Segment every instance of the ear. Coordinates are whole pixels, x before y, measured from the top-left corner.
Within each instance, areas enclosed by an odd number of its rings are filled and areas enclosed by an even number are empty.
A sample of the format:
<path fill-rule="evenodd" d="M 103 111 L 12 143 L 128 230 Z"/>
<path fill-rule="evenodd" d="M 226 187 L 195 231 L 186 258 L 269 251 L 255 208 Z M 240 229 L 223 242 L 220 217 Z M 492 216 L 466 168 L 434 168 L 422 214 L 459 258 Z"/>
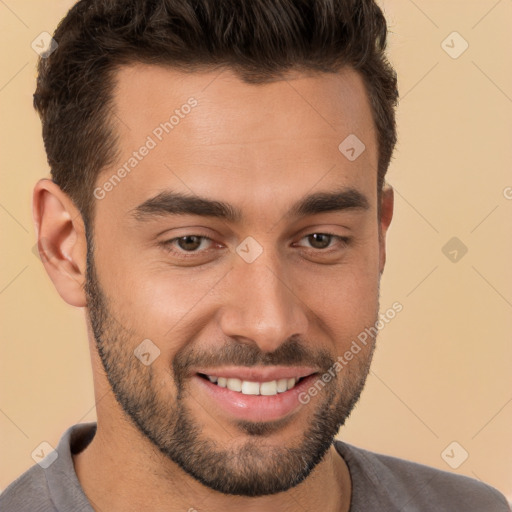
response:
<path fill-rule="evenodd" d="M 386 234 L 393 216 L 394 204 L 394 192 L 392 187 L 386 184 L 383 189 L 381 194 L 381 198 L 379 226 L 379 267 L 381 275 L 383 272 L 386 260 Z"/>
<path fill-rule="evenodd" d="M 60 295 L 68 304 L 78 307 L 86 307 L 86 296 L 84 290 L 86 266 L 86 246 L 85 229 L 82 216 L 69 197 L 52 181 L 48 179 L 42 179 L 35 186 L 33 196 L 33 214 L 39 253 L 44 266 L 55 287 Z"/>

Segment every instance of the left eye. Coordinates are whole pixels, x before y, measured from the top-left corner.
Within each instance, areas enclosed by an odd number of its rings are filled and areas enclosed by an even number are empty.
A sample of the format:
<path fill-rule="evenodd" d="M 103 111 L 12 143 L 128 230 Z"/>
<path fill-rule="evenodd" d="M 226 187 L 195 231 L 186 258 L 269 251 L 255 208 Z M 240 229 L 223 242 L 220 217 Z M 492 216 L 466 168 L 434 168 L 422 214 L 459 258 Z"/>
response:
<path fill-rule="evenodd" d="M 303 237 L 302 241 L 303 240 L 307 240 L 310 245 L 313 249 L 318 249 L 320 250 L 325 249 L 331 246 L 331 242 L 335 239 L 340 239 L 341 237 L 332 234 L 326 233 L 313 233 Z"/>

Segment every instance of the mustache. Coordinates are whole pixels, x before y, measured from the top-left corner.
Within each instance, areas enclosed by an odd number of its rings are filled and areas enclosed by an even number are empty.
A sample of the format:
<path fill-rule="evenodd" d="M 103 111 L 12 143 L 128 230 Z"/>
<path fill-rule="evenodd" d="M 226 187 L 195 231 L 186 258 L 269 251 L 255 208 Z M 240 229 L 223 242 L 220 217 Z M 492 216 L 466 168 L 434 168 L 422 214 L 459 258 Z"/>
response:
<path fill-rule="evenodd" d="M 335 360 L 327 350 L 321 349 L 313 351 L 308 345 L 297 337 L 291 337 L 282 344 L 273 352 L 263 352 L 254 344 L 243 343 L 229 340 L 217 348 L 208 350 L 186 347 L 176 354 L 173 363 L 174 374 L 178 381 L 182 381 L 194 367 L 240 366 L 250 367 L 255 366 L 314 366 L 325 372 L 334 365 Z"/>

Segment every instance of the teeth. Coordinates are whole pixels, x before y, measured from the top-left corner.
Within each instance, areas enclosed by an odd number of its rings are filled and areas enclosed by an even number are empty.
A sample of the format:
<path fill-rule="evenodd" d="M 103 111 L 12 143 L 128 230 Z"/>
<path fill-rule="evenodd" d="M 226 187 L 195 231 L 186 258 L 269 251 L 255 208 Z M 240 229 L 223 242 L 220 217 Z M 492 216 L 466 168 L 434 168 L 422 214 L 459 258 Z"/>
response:
<path fill-rule="evenodd" d="M 244 381 L 243 380 L 241 390 L 242 394 L 251 395 L 259 395 L 260 393 L 260 385 L 258 382 Z"/>
<path fill-rule="evenodd" d="M 241 392 L 242 390 L 242 382 L 240 379 L 236 378 L 230 378 L 228 379 L 227 380 L 227 388 L 233 391 Z"/>
<path fill-rule="evenodd" d="M 277 383 L 277 392 L 281 393 L 287 391 L 288 389 L 288 379 L 284 378 L 286 379 L 280 379 L 276 381 Z"/>
<path fill-rule="evenodd" d="M 278 394 L 277 393 L 277 383 L 275 380 L 273 381 L 261 383 L 260 388 L 260 394 L 269 396 Z"/>
<path fill-rule="evenodd" d="M 287 378 L 264 382 L 260 383 L 261 382 L 244 381 L 237 378 L 228 378 L 206 375 L 210 382 L 215 383 L 219 386 L 237 392 L 247 395 L 258 395 L 271 396 L 285 392 L 293 388 L 299 379 L 297 378 Z"/>

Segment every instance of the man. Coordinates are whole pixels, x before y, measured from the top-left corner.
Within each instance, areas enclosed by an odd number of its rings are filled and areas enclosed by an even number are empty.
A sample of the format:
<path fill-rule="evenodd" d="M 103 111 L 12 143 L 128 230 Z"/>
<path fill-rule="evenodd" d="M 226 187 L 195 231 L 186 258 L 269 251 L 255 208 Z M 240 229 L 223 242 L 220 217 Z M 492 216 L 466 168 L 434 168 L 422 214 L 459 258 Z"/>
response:
<path fill-rule="evenodd" d="M 43 122 L 43 134 L 53 179 L 39 181 L 34 192 L 34 216 L 43 263 L 61 297 L 70 305 L 86 308 L 95 388 L 98 423 L 74 426 L 65 433 L 55 453 L 16 480 L 0 497 L 1 511 L 158 511 L 305 510 L 509 511 L 499 492 L 477 481 L 360 449 L 333 439 L 355 405 L 364 386 L 375 344 L 379 283 L 385 262 L 385 237 L 392 218 L 393 193 L 384 180 L 396 139 L 394 112 L 397 100 L 396 77 L 385 57 L 386 25 L 380 9 L 370 0 L 299 2 L 184 0 L 91 0 L 78 2 L 54 32 L 58 48 L 41 60 L 34 102 Z"/>

